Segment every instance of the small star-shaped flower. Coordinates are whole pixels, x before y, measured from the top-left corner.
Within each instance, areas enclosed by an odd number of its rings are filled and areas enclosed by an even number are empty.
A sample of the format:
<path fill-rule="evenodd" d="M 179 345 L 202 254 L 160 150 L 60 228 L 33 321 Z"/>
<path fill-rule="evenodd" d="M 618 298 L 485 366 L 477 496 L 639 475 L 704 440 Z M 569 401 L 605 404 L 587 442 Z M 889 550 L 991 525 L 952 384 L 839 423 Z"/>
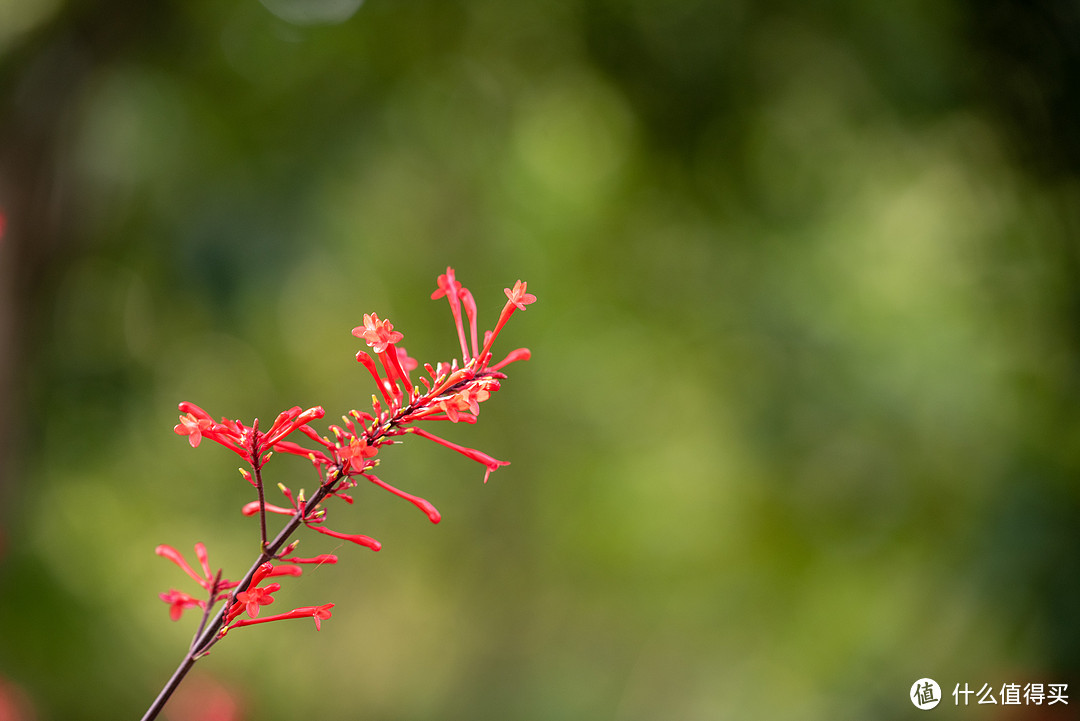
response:
<path fill-rule="evenodd" d="M 382 353 L 386 351 L 388 345 L 396 343 L 403 339 L 403 333 L 393 331 L 393 325 L 387 320 L 380 320 L 376 314 L 364 314 L 364 326 L 354 328 L 352 332 L 355 336 L 362 338 L 371 346 L 376 353 Z"/>
<path fill-rule="evenodd" d="M 270 605 L 274 600 L 271 594 L 280 589 L 280 584 L 276 583 L 272 583 L 264 587 L 249 588 L 247 591 L 241 592 L 236 595 L 236 600 L 244 605 L 247 613 L 251 618 L 257 618 L 261 605 Z"/>
<path fill-rule="evenodd" d="M 520 280 L 518 280 L 512 290 L 508 288 L 503 290 L 511 302 L 516 306 L 518 310 L 526 310 L 525 306 L 534 302 L 537 300 L 535 295 L 527 293 L 527 283 Z"/>
<path fill-rule="evenodd" d="M 198 446 L 201 441 L 203 433 L 210 429 L 213 424 L 209 419 L 204 418 L 200 418 L 189 412 L 179 417 L 180 423 L 174 426 L 174 431 L 178 434 L 188 436 L 189 443 L 193 448 Z"/>

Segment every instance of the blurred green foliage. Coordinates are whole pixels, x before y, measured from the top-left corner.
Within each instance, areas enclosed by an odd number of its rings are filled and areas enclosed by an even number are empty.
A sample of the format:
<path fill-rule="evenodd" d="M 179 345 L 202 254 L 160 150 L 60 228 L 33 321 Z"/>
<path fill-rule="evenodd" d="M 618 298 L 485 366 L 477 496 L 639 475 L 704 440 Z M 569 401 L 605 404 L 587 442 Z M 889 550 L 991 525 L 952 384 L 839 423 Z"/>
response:
<path fill-rule="evenodd" d="M 330 418 L 364 404 L 372 391 L 349 331 L 367 311 L 391 318 L 420 362 L 450 359 L 457 344 L 445 304 L 428 301 L 437 274 L 453 264 L 491 327 L 508 286 L 522 277 L 540 300 L 508 326 L 500 346 L 532 348 L 473 426 L 446 435 L 513 462 L 482 487 L 476 465 L 417 439 L 383 454 L 382 477 L 437 504 L 445 520 L 433 528 L 409 504 L 363 488 L 355 508 L 335 510 L 336 527 L 380 538 L 384 551 L 341 548 L 342 563 L 284 585 L 280 605 L 338 604 L 321 634 L 302 623 L 235 633 L 197 667 L 240 699 L 249 718 L 272 719 L 896 719 L 915 713 L 904 697 L 913 680 L 930 675 L 949 693 L 955 683 L 1070 682 L 1080 664 L 1078 477 L 1080 471 L 1078 213 L 1076 4 L 562 0 L 558 2 L 250 0 L 145 3 L 0 0 L 0 207 L 9 219 L 3 246 L 8 381 L 0 569 L 0 675 L 24 687 L 41 719 L 137 718 L 179 661 L 194 622 L 171 623 L 156 594 L 185 580 L 152 549 L 206 542 L 214 565 L 238 576 L 257 548 L 255 524 L 237 511 L 251 497 L 226 450 L 190 447 L 170 430 L 181 399 L 247 422 L 295 405 L 324 405 Z M 305 462 L 275 458 L 267 481 L 312 484 Z M 312 555 L 335 547 L 308 535 L 301 548 Z"/>

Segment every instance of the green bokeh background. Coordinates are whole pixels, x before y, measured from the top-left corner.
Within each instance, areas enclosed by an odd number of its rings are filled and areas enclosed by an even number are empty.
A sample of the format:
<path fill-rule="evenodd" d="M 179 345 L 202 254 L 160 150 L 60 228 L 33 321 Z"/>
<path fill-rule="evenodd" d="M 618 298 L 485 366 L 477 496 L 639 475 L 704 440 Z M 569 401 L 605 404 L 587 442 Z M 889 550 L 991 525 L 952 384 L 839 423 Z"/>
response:
<path fill-rule="evenodd" d="M 1076 3 L 679 0 L 463 0 L 243 0 L 134 3 L 103 0 L 0 0 L 0 208 L 8 220 L 0 248 L 3 473 L 0 489 L 0 676 L 23 690 L 38 719 L 137 719 L 180 659 L 195 619 L 172 623 L 156 594 L 186 579 L 152 549 L 206 542 L 214 565 L 239 576 L 257 548 L 257 526 L 238 512 L 251 495 L 230 453 L 209 443 L 194 451 L 171 431 L 181 399 L 221 416 L 268 420 L 290 405 L 325 405 L 329 418 L 365 405 L 373 389 L 349 332 L 368 311 L 390 318 L 420 361 L 450 359 L 457 344 L 446 303 L 428 300 L 438 274 L 452 264 L 492 327 L 510 284 L 522 277 L 540 300 L 508 325 L 499 346 L 532 348 L 472 427 L 446 428 L 446 436 L 513 462 L 482 485 L 483 468 L 419 438 L 384 452 L 381 477 L 436 503 L 445 519 L 434 527 L 414 508 L 371 487 L 334 515 L 336 529 L 376 536 L 385 549 L 338 548 L 343 562 L 285 584 L 279 605 L 338 604 L 320 634 L 298 622 L 238 631 L 198 665 L 193 689 L 221 683 L 248 719 L 491 720 L 907 719 L 921 714 L 905 699 L 916 678 L 935 677 L 947 694 L 937 718 L 1034 718 L 1034 708 L 953 707 L 954 684 L 1072 683 L 1080 666 L 1080 410 L 1080 140 L 1080 7 Z M 306 463 L 275 458 L 267 481 L 313 485 Z M 306 535 L 304 552 L 333 551 L 330 539 Z M 1060 705 L 1038 718 L 1075 718 Z"/>

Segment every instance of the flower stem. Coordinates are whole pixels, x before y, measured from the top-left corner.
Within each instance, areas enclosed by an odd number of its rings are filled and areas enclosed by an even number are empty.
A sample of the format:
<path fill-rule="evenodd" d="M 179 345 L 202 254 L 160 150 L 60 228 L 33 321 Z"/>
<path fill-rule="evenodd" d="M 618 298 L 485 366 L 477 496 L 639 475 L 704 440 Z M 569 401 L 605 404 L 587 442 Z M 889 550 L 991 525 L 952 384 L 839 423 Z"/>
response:
<path fill-rule="evenodd" d="M 259 458 L 252 465 L 256 482 L 258 496 L 260 523 L 261 542 L 260 549 L 266 549 L 267 545 L 267 537 L 266 514 L 264 488 L 261 473 L 261 463 Z"/>

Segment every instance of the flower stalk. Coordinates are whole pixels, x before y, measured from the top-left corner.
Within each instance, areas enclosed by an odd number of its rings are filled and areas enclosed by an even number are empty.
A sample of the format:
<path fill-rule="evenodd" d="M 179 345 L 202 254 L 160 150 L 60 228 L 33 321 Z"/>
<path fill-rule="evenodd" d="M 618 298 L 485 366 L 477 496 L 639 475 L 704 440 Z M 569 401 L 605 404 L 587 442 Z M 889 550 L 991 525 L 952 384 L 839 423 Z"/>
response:
<path fill-rule="evenodd" d="M 456 280 L 453 269 L 448 267 L 431 298 L 448 297 L 462 358 L 425 366 L 418 383 L 409 375 L 420 367 L 399 344 L 405 336 L 375 313 L 363 315 L 364 324 L 353 329 L 352 334 L 365 341 L 374 357 L 361 349 L 355 358 L 374 379 L 379 393 L 372 396 L 371 412 L 352 409 L 342 416 L 342 425 L 330 424 L 324 436 L 310 425 L 326 415 L 321 405 L 302 410 L 299 405 L 281 413 L 266 432 L 260 431 L 257 418 L 250 426 L 224 418 L 218 423 L 205 410 L 190 402 L 179 403 L 180 418 L 173 431 L 186 437 L 193 449 L 207 438 L 238 454 L 248 466 L 239 470 L 243 478 L 255 488 L 257 498 L 242 507 L 243 516 L 259 515 L 260 553 L 238 582 L 227 580 L 221 570 L 212 571 L 205 545 L 195 544 L 198 571 L 173 547 L 161 544 L 155 552 L 174 563 L 203 589 L 203 599 L 175 589 L 161 595 L 175 621 L 189 608 L 200 608 L 203 614 L 187 652 L 142 719 L 154 720 L 197 660 L 223 640 L 231 629 L 299 618 L 313 618 L 317 631 L 332 615 L 333 603 L 305 606 L 265 616 L 260 609 L 273 603 L 282 583 L 266 579 L 302 576 L 304 564 L 336 564 L 338 557 L 330 553 L 302 559 L 292 555 L 299 541 L 290 539 L 301 527 L 378 551 L 382 544 L 370 536 L 328 528 L 328 503 L 337 499 L 348 505 L 355 503 L 352 493 L 362 479 L 416 506 L 435 524 L 442 516 L 431 502 L 388 484 L 371 471 L 379 464 L 378 453 L 385 446 L 399 443 L 407 435 L 417 435 L 455 451 L 485 466 L 485 484 L 493 471 L 508 464 L 481 451 L 450 442 L 416 425 L 442 421 L 476 423 L 481 404 L 500 388 L 505 365 L 531 357 L 527 348 L 511 351 L 500 363 L 490 366 L 492 344 L 514 312 L 537 300 L 520 280 L 505 292 L 508 299 L 493 330 L 485 332 L 483 348 L 478 351 L 477 310 L 473 295 Z M 318 486 L 310 497 L 278 483 L 286 505 L 267 503 L 263 468 L 276 452 L 307 457 L 318 476 Z M 284 525 L 272 539 L 268 539 L 267 513 L 288 516 Z M 307 439 L 299 443 L 287 438 L 296 432 Z"/>

